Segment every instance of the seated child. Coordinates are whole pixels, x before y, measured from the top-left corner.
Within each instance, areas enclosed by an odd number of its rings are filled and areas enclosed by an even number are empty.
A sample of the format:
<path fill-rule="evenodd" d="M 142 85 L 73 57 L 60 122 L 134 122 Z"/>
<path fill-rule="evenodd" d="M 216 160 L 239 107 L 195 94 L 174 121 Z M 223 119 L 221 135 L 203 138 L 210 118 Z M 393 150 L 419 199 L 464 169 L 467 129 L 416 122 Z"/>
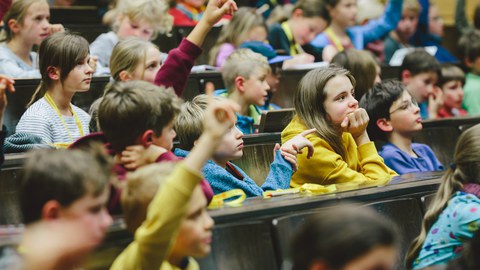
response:
<path fill-rule="evenodd" d="M 189 256 L 204 256 L 210 252 L 211 233 L 213 222 L 206 210 L 207 202 L 198 185 L 202 178 L 201 171 L 204 164 L 214 153 L 217 149 L 218 143 L 234 124 L 236 111 L 239 107 L 232 102 L 225 100 L 220 103 L 211 103 L 207 111 L 203 127 L 204 132 L 200 137 L 196 145 L 185 160 L 177 164 L 170 175 L 164 170 L 171 164 L 159 164 L 149 165 L 133 173 L 129 174 L 126 189 L 122 196 L 122 201 L 125 211 L 125 219 L 130 230 L 135 230 L 135 239 L 115 260 L 111 269 L 198 269 L 198 264 Z"/>
<path fill-rule="evenodd" d="M 439 76 L 440 66 L 436 59 L 423 49 L 416 49 L 416 50 L 406 55 L 400 68 L 400 79 L 405 85 L 410 94 L 416 101 L 419 105 L 422 119 L 428 119 L 431 111 L 434 116 L 443 102 L 441 95 L 441 90 L 435 87 L 437 81 Z"/>
<path fill-rule="evenodd" d="M 446 118 L 450 117 L 463 116 L 467 115 L 467 111 L 462 108 L 462 104 L 464 97 L 463 86 L 465 83 L 465 73 L 458 67 L 454 65 L 448 64 L 450 65 L 442 65 L 441 70 L 441 75 L 436 85 L 443 91 L 443 106 L 438 109 L 437 116 L 439 118 Z"/>
<path fill-rule="evenodd" d="M 478 139 L 480 135 L 480 125 L 475 125 L 462 133 L 456 144 L 453 161 L 442 178 L 439 188 L 424 217 L 419 235 L 412 243 L 407 253 L 405 262 L 407 269 L 422 269 L 433 266 L 443 266 L 460 255 L 465 244 L 471 239 L 480 226 L 480 192 L 479 176 L 480 172 L 480 145 Z"/>
<path fill-rule="evenodd" d="M 296 169 L 296 154 L 301 152 L 301 148 L 308 147 L 308 157 L 312 155 L 311 143 L 303 137 L 315 130 L 309 130 L 284 143 L 281 148 L 277 145 L 274 150 L 274 160 L 270 167 L 270 171 L 263 185 L 260 187 L 247 175 L 237 166 L 231 163 L 230 160 L 242 158 L 243 152 L 243 133 L 235 126 L 224 136 L 223 140 L 216 142 L 219 146 L 217 151 L 213 154 L 212 159 L 208 161 L 203 170 L 205 177 L 212 187 L 215 194 L 221 193 L 236 188 L 242 189 L 248 197 L 255 196 L 261 196 L 264 191 L 289 188 L 291 176 Z M 207 105 L 207 97 L 204 95 L 198 95 L 191 102 L 187 102 L 183 105 L 180 113 L 175 122 L 175 129 L 177 132 L 180 145 L 174 152 L 177 156 L 183 157 L 187 156 L 192 147 L 198 143 L 199 137 L 202 132 L 202 127 L 201 123 L 207 119 L 205 112 Z M 223 100 L 219 96 L 217 100 Z"/>
<path fill-rule="evenodd" d="M 158 33 L 169 33 L 172 27 L 172 19 L 168 13 L 168 5 L 163 0 L 138 0 L 134 1 L 124 0 L 120 0 L 115 9 L 108 11 L 115 15 L 115 20 L 112 26 L 113 31 L 102 34 L 90 45 L 91 55 L 98 58 L 96 71 L 95 75 L 101 75 L 110 74 L 109 65 L 111 55 L 114 47 L 119 41 L 129 37 L 137 37 L 146 40 L 153 40 Z"/>
<path fill-rule="evenodd" d="M 291 187 L 299 187 L 306 183 L 312 183 L 326 185 L 335 184 L 338 190 L 354 189 L 359 187 L 385 185 L 396 173 L 386 166 L 383 160 L 378 154 L 374 144 L 370 139 L 366 130 L 369 120 L 368 115 L 364 109 L 358 107 L 358 102 L 354 97 L 355 93 L 354 88 L 355 80 L 348 70 L 332 66 L 326 68 L 316 69 L 309 72 L 301 79 L 293 100 L 296 115 L 281 134 L 283 143 L 307 130 L 314 128 L 318 131 L 306 136 L 314 145 L 315 153 L 309 161 L 304 153 L 297 156 L 299 167 L 298 171 L 292 176 Z"/>
<path fill-rule="evenodd" d="M 205 6 L 206 0 L 171 0 L 170 6 L 174 6 L 169 9 L 168 13 L 173 17 L 173 25 L 178 26 L 195 26 L 200 20 L 205 10 Z"/>
<path fill-rule="evenodd" d="M 408 92 L 405 87 L 401 82 L 393 80 L 389 80 L 376 85 L 368 92 L 365 95 L 360 102 L 360 106 L 366 110 L 370 118 L 368 128 L 368 133 L 374 141 L 381 140 L 387 142 L 379 151 L 380 156 L 384 159 L 385 164 L 399 174 L 415 172 L 432 171 L 444 170 L 443 165 L 439 162 L 431 148 L 427 145 L 412 142 L 414 134 L 422 129 L 422 120 L 419 113 L 420 110 L 416 102 Z"/>
<path fill-rule="evenodd" d="M 9 91 L 13 93 L 15 91 L 14 86 L 13 87 L 14 82 L 13 80 L 3 75 L 0 75 L 0 166 L 2 165 L 4 161 L 3 146 L 5 137 L 8 132 L 3 124 L 3 115 L 5 111 L 7 104 L 6 90 L 7 91 Z"/>
<path fill-rule="evenodd" d="M 466 79 L 464 87 L 464 91 L 463 108 L 467 110 L 468 114 L 472 115 L 476 115 L 480 114 L 480 90 L 479 92 L 480 83 L 480 30 L 470 30 L 461 37 L 458 44 L 459 49 L 464 66 L 467 68 L 468 72 L 466 75 Z"/>
<path fill-rule="evenodd" d="M 411 47 L 410 42 L 411 37 L 415 34 L 419 18 L 420 10 L 421 9 L 418 0 L 404 0 L 402 11 L 402 16 L 400 20 L 397 25 L 396 29 L 389 34 L 384 41 L 385 63 L 389 63 L 396 50 L 403 48 Z"/>
<path fill-rule="evenodd" d="M 345 270 L 349 269 L 362 270 L 386 270 L 393 269 L 397 260 L 400 240 L 398 236 L 398 230 L 395 225 L 368 208 L 343 205 L 331 208 L 312 217 L 303 224 L 296 233 L 292 241 L 293 265 L 293 270 L 334 269 Z"/>
<path fill-rule="evenodd" d="M 42 80 L 16 127 L 16 132 L 29 133 L 41 137 L 44 143 L 57 147 L 66 147 L 77 139 L 89 133 L 89 126 L 90 116 L 84 111 L 70 102 L 76 92 L 84 92 L 89 90 L 93 72 L 91 67 L 88 43 L 83 37 L 66 32 L 60 32 L 50 36 L 41 43 L 39 50 L 39 61 Z"/>

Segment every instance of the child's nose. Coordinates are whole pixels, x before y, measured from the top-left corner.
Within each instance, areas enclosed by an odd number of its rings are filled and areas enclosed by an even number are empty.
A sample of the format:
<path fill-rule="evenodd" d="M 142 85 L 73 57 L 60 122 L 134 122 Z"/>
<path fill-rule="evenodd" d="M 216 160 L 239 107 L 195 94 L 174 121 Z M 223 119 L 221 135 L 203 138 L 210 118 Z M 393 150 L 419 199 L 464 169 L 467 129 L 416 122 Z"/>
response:
<path fill-rule="evenodd" d="M 244 135 L 242 131 L 236 126 L 235 127 L 235 134 L 236 132 L 235 136 L 238 140 L 239 139 L 243 138 L 243 134 Z"/>
<path fill-rule="evenodd" d="M 108 210 L 104 209 L 102 211 L 102 228 L 106 230 L 113 222 L 113 220 L 111 216 L 107 211 Z"/>
<path fill-rule="evenodd" d="M 206 214 L 205 221 L 204 225 L 205 223 L 205 229 L 208 230 L 212 230 L 213 227 L 215 222 L 214 221 L 207 212 Z"/>
<path fill-rule="evenodd" d="M 352 95 L 351 99 L 350 104 L 351 107 L 358 108 L 358 102 Z"/>

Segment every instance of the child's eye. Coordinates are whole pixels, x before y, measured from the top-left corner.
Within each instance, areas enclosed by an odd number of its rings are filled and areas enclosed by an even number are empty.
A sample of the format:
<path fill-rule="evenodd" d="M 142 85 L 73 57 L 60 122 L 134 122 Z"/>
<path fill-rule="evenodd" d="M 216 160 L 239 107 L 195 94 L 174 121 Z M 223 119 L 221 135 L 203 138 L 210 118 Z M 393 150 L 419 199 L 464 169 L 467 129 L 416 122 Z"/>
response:
<path fill-rule="evenodd" d="M 89 209 L 89 212 L 93 214 L 99 213 L 102 209 L 102 206 L 98 205 L 100 206 L 96 206 Z"/>
<path fill-rule="evenodd" d="M 133 29 L 137 29 L 139 26 L 134 24 L 130 24 L 130 25 Z"/>

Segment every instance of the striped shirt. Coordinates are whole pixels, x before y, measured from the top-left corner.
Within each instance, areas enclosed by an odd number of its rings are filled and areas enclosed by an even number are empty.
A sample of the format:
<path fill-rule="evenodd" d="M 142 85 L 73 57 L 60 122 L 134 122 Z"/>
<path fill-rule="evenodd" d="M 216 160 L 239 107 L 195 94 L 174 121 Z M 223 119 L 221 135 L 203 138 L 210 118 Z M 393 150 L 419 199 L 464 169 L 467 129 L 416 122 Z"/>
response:
<path fill-rule="evenodd" d="M 68 133 L 61 119 L 56 112 L 47 102 L 45 98 L 41 98 L 29 107 L 22 116 L 16 128 L 16 132 L 21 132 L 30 133 L 41 137 L 46 142 L 50 144 L 59 143 L 71 143 L 80 137 L 81 135 L 80 131 L 75 122 L 75 117 L 71 116 L 62 116 L 69 131 Z M 90 116 L 83 110 L 71 104 L 72 109 L 77 115 L 82 125 L 84 135 L 89 134 L 89 126 Z"/>

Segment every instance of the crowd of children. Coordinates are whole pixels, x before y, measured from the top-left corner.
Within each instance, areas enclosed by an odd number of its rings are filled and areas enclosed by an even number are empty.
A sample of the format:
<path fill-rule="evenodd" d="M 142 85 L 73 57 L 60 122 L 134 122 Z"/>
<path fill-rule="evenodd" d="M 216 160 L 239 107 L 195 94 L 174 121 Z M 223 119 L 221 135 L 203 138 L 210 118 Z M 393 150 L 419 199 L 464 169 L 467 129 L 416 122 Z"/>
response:
<path fill-rule="evenodd" d="M 395 176 L 415 172 L 445 171 L 437 192 L 425 215 L 421 231 L 410 247 L 405 262 L 406 269 L 419 269 L 452 263 L 453 270 L 474 261 L 471 251 L 478 243 L 480 188 L 478 181 L 480 124 L 465 130 L 458 139 L 452 164 L 442 164 L 428 145 L 414 142 L 414 135 L 421 131 L 423 120 L 480 114 L 480 31 L 467 25 L 461 17 L 464 1 L 458 0 L 457 16 L 465 32 L 458 44 L 460 62 L 444 64 L 454 58 L 439 44 L 444 33 L 438 6 L 415 0 L 388 0 L 383 15 L 357 26 L 358 9 L 356 0 L 299 0 L 292 4 L 288 19 L 267 24 L 263 8 L 239 7 L 233 0 L 180 0 L 169 3 L 161 0 L 118 1 L 105 17 L 112 28 L 90 44 L 84 37 L 66 31 L 62 25 L 50 23 L 50 0 L 13 0 L 0 3 L 3 26 L 0 38 L 0 118 L 0 164 L 4 162 L 3 146 L 7 130 L 2 124 L 7 104 L 7 92 L 14 95 L 14 79 L 39 78 L 40 83 L 14 130 L 16 136 L 24 136 L 51 149 L 33 150 L 23 165 L 19 202 L 26 234 L 19 248 L 0 255 L 0 265 L 4 265 L 3 256 L 12 256 L 6 267 L 29 269 L 70 269 L 79 266 L 89 253 L 100 244 L 112 222 L 112 215 L 121 214 L 134 239 L 116 258 L 110 269 L 200 269 L 195 259 L 210 254 L 214 223 L 206 208 L 215 196 L 238 188 L 247 197 L 255 197 L 271 191 L 332 186 L 339 191 L 387 185 Z M 342 206 L 313 217 L 298 230 L 292 242 L 293 269 L 392 269 L 396 262 L 399 244 L 396 228 L 369 210 Z M 329 66 L 307 71 L 292 95 L 294 114 L 281 133 L 281 143 L 272 147 L 272 160 L 265 180 L 253 179 L 239 166 L 231 162 L 243 156 L 244 134 L 257 133 L 262 111 L 278 108 L 270 101 L 279 84 L 281 70 L 321 60 L 330 62 Z M 181 101 L 190 74 L 208 33 L 215 25 L 224 24 L 219 37 L 209 54 L 209 62 L 221 72 L 226 89 L 217 89 L 208 82 L 203 93 L 186 102 Z M 76 93 L 89 91 L 94 74 L 112 76 L 102 97 L 93 103 L 89 113 L 72 104 Z M 166 55 L 152 41 L 160 34 L 170 35 L 175 27 L 193 27 L 186 37 Z M 388 63 L 401 53 L 406 48 L 397 79 L 380 81 L 381 63 Z M 366 51 L 370 43 L 383 41 L 381 50 Z M 59 239 L 75 230 L 81 231 L 67 243 Z M 435 46 L 435 52 L 414 46 Z M 38 245 L 46 237 L 51 240 L 47 246 Z"/>

